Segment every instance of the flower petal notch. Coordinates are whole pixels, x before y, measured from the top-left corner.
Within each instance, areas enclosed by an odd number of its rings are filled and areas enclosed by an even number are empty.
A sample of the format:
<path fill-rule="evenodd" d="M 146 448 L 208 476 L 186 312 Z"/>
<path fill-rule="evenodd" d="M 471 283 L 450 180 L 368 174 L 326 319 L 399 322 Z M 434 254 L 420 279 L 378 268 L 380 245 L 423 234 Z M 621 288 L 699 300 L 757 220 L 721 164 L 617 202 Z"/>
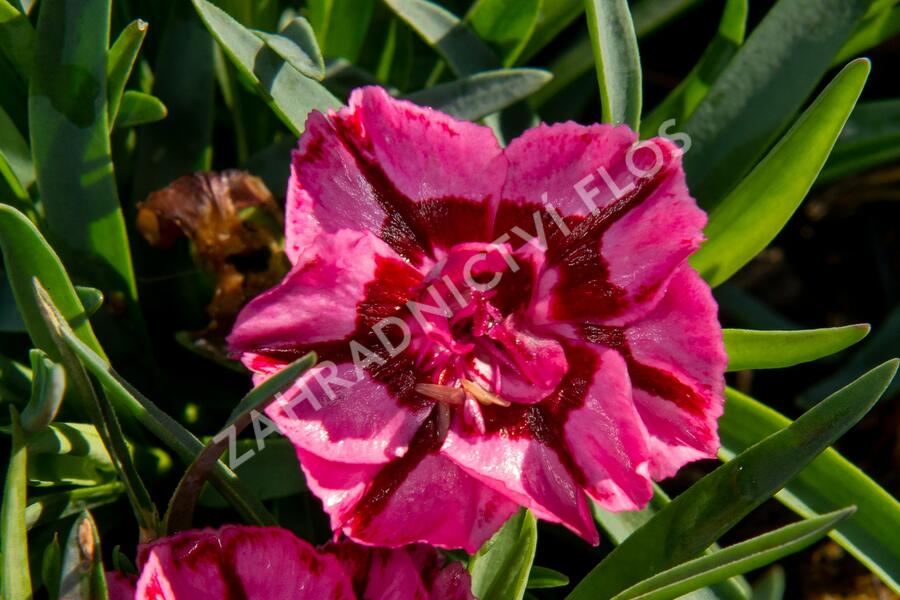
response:
<path fill-rule="evenodd" d="M 642 141 L 626 126 L 561 124 L 534 128 L 502 149 L 489 129 L 393 98 L 374 86 L 354 91 L 348 107 L 326 115 L 313 113 L 293 158 L 286 213 L 286 249 L 294 267 L 281 284 L 246 305 L 229 338 L 231 352 L 255 372 L 257 382 L 311 349 L 323 360 L 266 410 L 294 445 L 311 490 L 322 500 L 334 529 L 361 543 L 394 547 L 421 542 L 473 552 L 521 505 L 548 521 L 560 523 L 595 544 L 599 540 L 589 509 L 589 498 L 614 511 L 639 509 L 651 498 L 653 481 L 668 477 L 689 461 L 715 456 L 718 445 L 716 422 L 722 411 L 726 360 L 716 306 L 709 289 L 685 261 L 699 246 L 706 218 L 686 188 L 679 147 L 664 138 Z"/>

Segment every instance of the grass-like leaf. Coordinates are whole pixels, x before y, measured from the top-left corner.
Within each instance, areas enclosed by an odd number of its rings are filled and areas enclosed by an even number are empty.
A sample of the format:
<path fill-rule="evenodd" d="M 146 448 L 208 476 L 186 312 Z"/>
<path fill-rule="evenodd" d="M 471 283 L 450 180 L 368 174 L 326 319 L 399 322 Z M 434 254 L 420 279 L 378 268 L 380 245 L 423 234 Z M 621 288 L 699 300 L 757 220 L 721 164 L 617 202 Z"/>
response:
<path fill-rule="evenodd" d="M 268 46 L 299 72 L 313 79 L 320 80 L 324 78 L 325 72 L 324 60 L 313 31 L 307 20 L 302 17 L 297 17 L 286 24 L 284 28 L 277 34 L 273 34 L 259 31 L 254 31 Z"/>
<path fill-rule="evenodd" d="M 418 104 L 432 107 L 461 119 L 476 121 L 488 115 L 499 111 L 525 99 L 552 79 L 547 71 L 536 69 L 516 68 L 487 71 L 424 89 L 405 97 Z"/>
<path fill-rule="evenodd" d="M 341 57 L 355 63 L 363 48 L 367 32 L 371 23 L 375 5 L 378 0 L 311 0 L 307 3 L 310 22 L 324 54 L 330 57 Z"/>
<path fill-rule="evenodd" d="M 481 600 L 521 600 L 525 593 L 537 546 L 537 528 L 535 516 L 527 509 L 521 509 L 470 558 L 469 567 L 472 580 L 472 593 Z"/>
<path fill-rule="evenodd" d="M 896 160 L 900 155 L 900 99 L 888 99 L 857 104 L 835 145 L 833 150 L 816 183 L 822 184 L 832 182 L 856 173 Z"/>
<path fill-rule="evenodd" d="M 110 0 L 47 0 L 40 3 L 34 67 L 30 83 L 28 107 L 32 154 L 37 174 L 37 182 L 49 232 L 55 238 L 64 242 L 57 245 L 65 264 L 89 283 L 109 293 L 117 292 L 134 301 L 137 293 L 124 220 L 119 203 L 113 170 L 108 130 L 107 93 L 107 56 L 109 41 Z"/>
<path fill-rule="evenodd" d="M 829 397 L 788 426 L 765 438 L 693 485 L 667 505 L 646 524 L 628 537 L 585 577 L 569 597 L 599 600 L 612 597 L 640 581 L 697 556 L 753 509 L 773 495 L 868 412 L 895 376 L 899 360 L 893 360 L 874 369 L 850 385 Z"/>
<path fill-rule="evenodd" d="M 769 12 L 755 29 L 716 81 L 683 129 L 692 139 L 691 151 L 685 154 L 684 163 L 691 192 L 707 210 L 714 208 L 754 165 L 803 104 L 831 64 L 832 60 L 869 7 L 871 0 L 780 0 Z M 792 162 L 801 156 L 793 155 Z"/>
<path fill-rule="evenodd" d="M 691 263 L 712 286 L 720 285 L 751 259 L 775 237 L 805 197 L 826 160 L 860 94 L 870 69 L 869 61 L 860 59 L 851 63 L 841 71 L 761 162 L 710 214 L 705 233 L 707 240 L 691 258 Z M 686 157 L 695 152 L 692 146 Z"/>
<path fill-rule="evenodd" d="M 120 34 L 110 49 L 107 60 L 108 96 L 108 115 L 110 125 L 116 123 L 120 106 L 127 82 L 138 54 L 147 32 L 148 24 L 139 19 L 129 24 Z"/>
<path fill-rule="evenodd" d="M 764 566 L 804 548 L 821 538 L 855 511 L 855 506 L 792 524 L 682 564 L 644 580 L 615 596 L 615 600 L 663 600 L 678 597 L 729 577 Z"/>
<path fill-rule="evenodd" d="M 785 592 L 785 576 L 783 568 L 776 565 L 767 571 L 754 585 L 752 600 L 782 600 Z"/>
<path fill-rule="evenodd" d="M 834 449 L 828 449 L 815 459 L 775 496 L 784 504 L 799 514 L 806 517 L 831 511 L 852 504 L 857 506 L 858 512 L 839 525 L 831 535 L 837 542 L 869 568 L 897 593 L 900 593 L 900 538 L 895 533 L 900 530 L 900 503 Z M 805 415 L 792 424 L 790 420 L 763 404 L 730 388 L 726 393 L 726 411 L 718 423 L 722 445 L 721 456 L 728 459 L 743 452 L 761 440 L 799 422 Z M 858 382 L 834 394 L 833 399 L 858 386 Z"/>
<path fill-rule="evenodd" d="M 167 115 L 167 110 L 164 104 L 156 97 L 146 93 L 133 90 L 127 90 L 122 97 L 118 113 L 113 127 L 118 130 L 163 120 Z"/>
<path fill-rule="evenodd" d="M 446 60 L 451 69 L 460 77 L 499 68 L 501 65 L 499 59 L 483 41 L 465 26 L 460 19 L 435 3 L 425 0 L 384 0 L 387 5 Z"/>
<path fill-rule="evenodd" d="M 858 56 L 869 49 L 900 33 L 900 7 L 888 7 L 863 20 L 853 32 L 834 60 L 834 64 L 840 64 Z"/>
<path fill-rule="evenodd" d="M 527 589 L 549 589 L 567 586 L 570 581 L 569 577 L 562 573 L 553 569 L 537 566 L 532 566 L 528 576 Z"/>
<path fill-rule="evenodd" d="M 865 337 L 871 329 L 867 323 L 840 327 L 805 330 L 775 331 L 739 329 L 727 329 L 723 331 L 728 360 L 728 371 L 760 369 L 782 368 L 816 360 L 839 352 L 855 344 Z"/>
<path fill-rule="evenodd" d="M 719 26 L 714 38 L 692 70 L 648 115 L 644 116 L 641 128 L 642 137 L 647 138 L 655 136 L 664 122 L 669 119 L 675 119 L 676 126 L 685 123 L 698 105 L 706 95 L 714 82 L 744 41 L 748 8 L 748 0 L 726 0 Z"/>
<path fill-rule="evenodd" d="M 119 480 L 92 487 L 77 488 L 72 490 L 41 495 L 30 499 L 25 510 L 25 519 L 26 525 L 29 530 L 36 526 L 56 521 L 80 512 L 86 509 L 91 509 L 109 504 L 117 500 L 125 491 L 125 487 Z"/>
<path fill-rule="evenodd" d="M 588 28 L 590 33 L 601 98 L 603 121 L 616 125 L 625 123 L 635 130 L 639 129 L 642 101 L 641 67 L 635 32 L 627 0 L 585 0 Z"/>
<path fill-rule="evenodd" d="M 9 59 L 17 73 L 22 79 L 27 81 L 30 77 L 34 53 L 35 31 L 27 17 L 7 0 L 0 0 L 0 51 Z"/>
<path fill-rule="evenodd" d="M 35 174 L 28 144 L 11 119 L 0 106 L 0 174 L 17 199 L 26 205 L 31 204 L 28 189 L 35 181 Z"/>
<path fill-rule="evenodd" d="M 0 576 L 0 595 L 4 598 L 17 598 L 28 599 L 32 597 L 31 579 L 27 564 L 23 565 L 23 557 L 28 557 L 28 544 L 25 517 L 27 495 L 27 453 L 24 434 L 19 423 L 19 416 L 14 406 L 9 405 L 12 425 L 12 445 L 9 465 L 6 475 L 2 504 L 0 511 L 0 553 L 2 557 Z"/>
<path fill-rule="evenodd" d="M 303 132 L 308 113 L 313 110 L 325 110 L 338 107 L 342 104 L 319 83 L 303 74 L 271 48 L 254 32 L 247 29 L 222 10 L 206 0 L 192 0 L 197 12 L 222 49 L 244 78 L 251 84 L 277 115 L 296 136 Z"/>
<path fill-rule="evenodd" d="M 65 370 L 63 366 L 51 360 L 42 350 L 33 349 L 30 354 L 32 370 L 32 390 L 30 398 L 21 416 L 21 424 L 23 429 L 31 433 L 39 431 L 48 426 L 55 417 L 62 402 L 66 387 Z"/>
<path fill-rule="evenodd" d="M 492 47 L 504 66 L 512 66 L 525 47 L 534 31 L 542 11 L 544 0 L 478 0 L 472 6 L 467 15 L 466 20 L 478 37 Z"/>

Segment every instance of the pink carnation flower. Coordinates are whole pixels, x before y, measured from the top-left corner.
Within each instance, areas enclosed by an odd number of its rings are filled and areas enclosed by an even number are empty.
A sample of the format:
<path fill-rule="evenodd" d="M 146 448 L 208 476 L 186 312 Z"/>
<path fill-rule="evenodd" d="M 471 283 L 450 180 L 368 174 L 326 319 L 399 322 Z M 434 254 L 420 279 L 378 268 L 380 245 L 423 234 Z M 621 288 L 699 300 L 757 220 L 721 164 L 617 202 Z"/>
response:
<path fill-rule="evenodd" d="M 116 572 L 106 573 L 110 600 L 248 599 L 271 600 L 286 598 L 317 600 L 472 600 L 470 575 L 461 563 L 446 561 L 431 547 L 420 545 L 393 550 L 364 547 L 348 541 L 327 545 L 319 550 L 285 530 L 277 527 L 228 526 L 216 530 L 210 529 L 187 531 L 141 546 L 139 550 L 140 575 L 136 580 Z"/>
<path fill-rule="evenodd" d="M 294 157 L 287 200 L 286 249 L 294 267 L 282 282 L 244 307 L 229 339 L 230 347 L 261 380 L 311 349 L 323 360 L 266 412 L 295 446 L 310 488 L 322 501 L 334 528 L 363 543 L 391 546 L 420 542 L 475 551 L 518 507 L 526 506 L 542 519 L 563 524 L 593 543 L 599 541 L 587 498 L 612 511 L 641 509 L 652 495 L 651 481 L 666 478 L 690 461 L 715 456 L 726 359 L 715 304 L 708 287 L 685 260 L 700 245 L 705 218 L 686 188 L 678 147 L 659 137 L 635 147 L 637 135 L 625 126 L 563 124 L 536 127 L 501 149 L 490 129 L 392 98 L 378 87 L 355 90 L 347 108 L 324 115 L 312 112 Z"/>

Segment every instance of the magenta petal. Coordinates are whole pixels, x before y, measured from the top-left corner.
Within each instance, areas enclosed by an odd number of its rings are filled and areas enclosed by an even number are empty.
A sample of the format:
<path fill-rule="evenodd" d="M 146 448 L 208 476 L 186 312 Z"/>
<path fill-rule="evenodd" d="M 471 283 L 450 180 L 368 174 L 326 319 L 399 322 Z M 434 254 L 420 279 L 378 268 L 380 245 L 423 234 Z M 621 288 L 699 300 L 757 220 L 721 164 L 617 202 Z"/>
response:
<path fill-rule="evenodd" d="M 650 435 L 650 472 L 655 481 L 671 476 L 684 464 L 702 458 L 714 458 L 718 449 L 717 420 L 724 410 L 722 377 L 727 361 L 717 316 L 717 308 L 709 287 L 692 268 L 685 264 L 673 277 L 662 300 L 647 317 L 626 330 L 626 338 L 635 362 L 648 367 L 636 369 L 630 367 L 636 405 Z"/>
<path fill-rule="evenodd" d="M 365 464 L 381 464 L 406 453 L 409 443 L 431 410 L 431 406 L 402 405 L 386 385 L 373 379 L 367 371 L 357 372 L 352 362 L 337 365 L 316 366 L 266 409 L 266 414 L 275 422 L 279 429 L 295 446 L 329 461 Z M 347 386 L 334 382 L 344 382 L 353 385 Z M 330 394 L 323 389 L 324 381 Z"/>
<path fill-rule="evenodd" d="M 252 300 L 240 313 L 228 340 L 231 352 L 270 351 L 294 351 L 298 346 L 313 347 L 319 343 L 341 340 L 357 329 L 357 305 L 366 299 L 368 286 L 375 282 L 379 261 L 400 261 L 390 248 L 371 233 L 343 230 L 332 235 L 324 234 L 318 237 L 312 245 L 305 249 L 292 270 L 280 284 Z"/>
<path fill-rule="evenodd" d="M 631 386 L 625 362 L 619 354 L 611 350 L 604 350 L 599 357 L 599 366 L 594 374 L 592 383 L 586 393 L 583 405 L 568 413 L 564 427 L 565 434 L 574 459 L 584 476 L 589 494 L 604 508 L 611 511 L 640 510 L 653 495 L 648 466 L 649 454 L 646 430 L 634 405 Z"/>
<path fill-rule="evenodd" d="M 326 461 L 299 450 L 298 456 L 307 478 L 308 487 L 323 501 L 325 510 L 330 514 L 333 528 L 362 543 L 393 547 L 422 542 L 449 548 L 462 548 L 473 554 L 517 508 L 516 504 L 474 479 L 440 454 L 428 454 L 379 489 L 373 487 L 386 483 L 377 476 L 386 466 L 354 465 Z"/>
<path fill-rule="evenodd" d="M 118 571 L 107 571 L 105 575 L 109 600 L 134 600 L 135 594 L 136 577 L 126 575 Z"/>
<path fill-rule="evenodd" d="M 218 530 L 194 530 L 161 539 L 141 548 L 142 572 L 137 584 L 136 598 L 150 600 L 246 598 L 250 600 L 271 600 L 275 598 L 321 598 L 350 599 L 354 597 L 349 579 L 334 557 L 320 555 L 309 544 L 283 529 L 239 526 L 226 526 Z"/>

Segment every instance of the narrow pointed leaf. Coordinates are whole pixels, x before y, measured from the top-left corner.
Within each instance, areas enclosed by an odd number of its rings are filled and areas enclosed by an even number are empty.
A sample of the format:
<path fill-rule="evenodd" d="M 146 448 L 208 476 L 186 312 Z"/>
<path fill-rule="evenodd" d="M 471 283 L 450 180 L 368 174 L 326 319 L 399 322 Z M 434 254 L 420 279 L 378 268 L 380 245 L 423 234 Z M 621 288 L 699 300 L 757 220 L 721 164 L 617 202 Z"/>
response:
<path fill-rule="evenodd" d="M 98 355 L 74 335 L 70 329 L 63 328 L 62 335 L 66 342 L 92 375 L 98 379 L 105 390 L 142 424 L 187 462 L 192 462 L 203 449 L 204 444 L 174 419 L 124 381 L 103 358 Z M 217 489 L 247 521 L 259 525 L 273 525 L 277 522 L 262 504 L 225 464 L 220 461 L 211 473 L 211 480 Z"/>
<path fill-rule="evenodd" d="M 721 284 L 748 262 L 775 237 L 805 197 L 820 171 L 857 100 L 870 70 L 869 61 L 860 58 L 843 69 L 752 172 L 710 213 L 705 232 L 707 240 L 691 258 L 691 263 L 713 287 Z M 686 157 L 694 152 L 692 148 Z"/>
<path fill-rule="evenodd" d="M 821 185 L 896 160 L 900 155 L 900 99 L 887 99 L 857 104 L 836 143 L 832 152 L 817 181 Z"/>
<path fill-rule="evenodd" d="M 431 107 L 461 119 L 476 121 L 525 99 L 552 79 L 548 72 L 536 69 L 517 69 L 487 71 L 421 90 L 405 97 L 418 104 Z"/>
<path fill-rule="evenodd" d="M 328 57 L 340 57 L 356 63 L 364 44 L 377 0 L 308 0 L 309 18 L 323 52 Z"/>
<path fill-rule="evenodd" d="M 165 533 L 169 535 L 191 528 L 195 506 L 203 486 L 211 471 L 227 448 L 230 440 L 237 437 L 251 422 L 254 413 L 262 412 L 284 389 L 292 384 L 316 362 L 315 353 L 309 353 L 295 361 L 251 390 L 238 404 L 221 430 L 225 435 L 218 435 L 198 454 L 182 477 L 171 499 L 164 521 Z"/>
<path fill-rule="evenodd" d="M 566 586 L 570 582 L 569 577 L 562 573 L 553 569 L 537 566 L 532 566 L 528 576 L 527 589 L 549 589 Z"/>
<path fill-rule="evenodd" d="M 634 26 L 626 0 L 585 0 L 586 11 L 600 91 L 604 122 L 616 125 L 625 123 L 635 130 L 639 129 L 642 101 L 641 67 Z"/>
<path fill-rule="evenodd" d="M 892 360 L 874 369 L 849 386 L 830 396 L 787 427 L 772 434 L 700 480 L 667 505 L 646 524 L 628 537 L 585 577 L 569 597 L 601 600 L 611 597 L 644 579 L 697 556 L 751 511 L 773 495 L 805 468 L 810 462 L 864 416 L 879 398 L 895 375 L 899 361 Z"/>
<path fill-rule="evenodd" d="M 108 113 L 110 125 L 116 122 L 123 94 L 134 64 L 147 32 L 148 24 L 139 19 L 129 24 L 120 34 L 109 51 L 107 62 L 108 92 Z"/>
<path fill-rule="evenodd" d="M 55 417 L 62 402 L 66 387 L 65 370 L 62 365 L 54 362 L 41 350 L 33 349 L 31 353 L 31 361 L 33 377 L 31 397 L 21 416 L 21 425 L 24 430 L 33 433 L 41 430 L 48 426 Z"/>
<path fill-rule="evenodd" d="M 490 48 L 473 33 L 455 16 L 435 3 L 424 0 L 384 0 L 387 5 L 445 59 L 452 70 L 459 76 L 471 75 L 483 71 L 500 68 L 500 61 Z"/>
<path fill-rule="evenodd" d="M 42 556 L 41 569 L 42 579 L 48 595 L 49 600 L 58 600 L 59 596 L 59 576 L 62 566 L 62 552 L 59 541 L 59 534 L 55 532 L 51 543 L 47 545 Z"/>
<path fill-rule="evenodd" d="M 10 61 L 18 74 L 26 82 L 30 77 L 34 53 L 35 31 L 27 17 L 8 0 L 0 0 L 0 50 Z"/>
<path fill-rule="evenodd" d="M 838 65 L 858 56 L 862 53 L 900 33 L 900 7 L 893 7 L 881 11 L 863 20 L 853 32 L 834 60 L 833 64 Z"/>
<path fill-rule="evenodd" d="M 149 94 L 133 90 L 127 90 L 123 95 L 117 117 L 114 124 L 114 128 L 119 130 L 162 120 L 167 116 L 167 110 L 164 104 L 157 98 Z"/>
<path fill-rule="evenodd" d="M 503 65 L 508 66 L 513 65 L 529 40 L 536 26 L 544 4 L 544 0 L 479 0 L 473 4 L 465 20 L 480 39 L 489 45 L 500 58 Z"/>
<path fill-rule="evenodd" d="M 99 289 L 83 286 L 75 286 L 76 293 L 84 309 L 85 314 L 89 317 L 95 313 L 101 307 L 104 300 L 103 294 Z"/>
<path fill-rule="evenodd" d="M 30 83 L 28 107 L 32 154 L 49 235 L 61 241 L 57 246 L 64 263 L 88 283 L 109 293 L 117 292 L 134 301 L 137 293 L 124 220 L 119 203 L 113 170 L 108 130 L 107 93 L 107 63 L 110 0 L 41 0 L 35 51 L 35 69 Z"/>
<path fill-rule="evenodd" d="M 25 519 L 26 525 L 29 530 L 36 526 L 56 521 L 80 512 L 86 509 L 91 509 L 109 504 L 118 500 L 125 491 L 124 485 L 119 480 L 108 483 L 91 487 L 78 488 L 68 491 L 47 494 L 35 497 L 29 500 L 25 512 Z"/>
<path fill-rule="evenodd" d="M 666 98 L 647 115 L 643 119 L 641 131 L 644 138 L 656 136 L 663 122 L 669 119 L 675 119 L 676 127 L 684 124 L 708 92 L 714 81 L 721 74 L 744 41 L 748 8 L 748 0 L 726 0 L 719 26 L 714 38 L 692 70 Z"/>
<path fill-rule="evenodd" d="M 825 513 L 852 504 L 857 506 L 858 512 L 839 525 L 831 535 L 838 543 L 875 573 L 896 593 L 900 593 L 900 538 L 895 533 L 900 530 L 900 503 L 860 470 L 833 449 L 828 449 L 815 459 L 776 496 L 782 503 L 804 517 Z M 719 424 L 722 447 L 720 455 L 727 459 L 739 454 L 763 439 L 792 425 L 790 420 L 763 404 L 732 389 L 726 391 L 726 410 Z M 859 381 L 836 393 L 832 398 L 858 385 Z"/>
<path fill-rule="evenodd" d="M 0 576 L 0 595 L 4 598 L 19 598 L 27 600 L 32 597 L 31 579 L 27 564 L 23 566 L 23 557 L 28 557 L 28 544 L 25 518 L 26 502 L 27 453 L 23 431 L 19 423 L 19 416 L 14 406 L 10 405 L 9 409 L 12 423 L 12 445 L 9 464 L 6 474 L 2 504 L 0 511 L 0 553 L 2 557 Z"/>
<path fill-rule="evenodd" d="M 512 516 L 495 535 L 483 545 L 470 560 L 469 565 L 472 581 L 472 593 L 481 600 L 520 600 L 525 593 L 537 545 L 537 528 L 535 516 L 528 510 L 522 509 Z"/>
<path fill-rule="evenodd" d="M 767 571 L 754 585 L 752 600 L 781 600 L 784 598 L 785 586 L 785 576 L 783 568 L 776 565 Z"/>
<path fill-rule="evenodd" d="M 252 31 L 245 28 L 225 12 L 206 0 L 192 0 L 197 12 L 224 52 L 240 72 L 295 135 L 302 133 L 308 113 L 313 110 L 325 110 L 339 107 L 341 103 L 319 83 L 294 68 Z"/>
<path fill-rule="evenodd" d="M 866 323 L 841 327 L 806 330 L 778 331 L 767 331 L 740 329 L 724 329 L 723 334 L 729 360 L 727 371 L 759 369 L 782 368 L 816 360 L 839 352 L 855 344 L 865 337 L 871 329 Z"/>
<path fill-rule="evenodd" d="M 792 524 L 682 564 L 645 580 L 616 595 L 614 600 L 663 600 L 678 597 L 734 575 L 742 574 L 768 564 L 803 549 L 823 537 L 840 522 L 853 513 L 856 509 L 852 507 Z"/>
<path fill-rule="evenodd" d="M 35 182 L 35 174 L 27 141 L 24 138 L 7 113 L 0 106 L 0 174 L 18 199 L 29 202 L 28 188 Z"/>
<path fill-rule="evenodd" d="M 692 139 L 691 151 L 685 154 L 684 164 L 691 192 L 707 210 L 714 208 L 754 165 L 805 102 L 831 64 L 832 60 L 871 4 L 872 0 L 781 0 L 769 11 L 719 77 L 683 129 Z"/>
<path fill-rule="evenodd" d="M 254 31 L 273 51 L 299 72 L 313 79 L 320 80 L 324 78 L 325 70 L 324 61 L 315 39 L 315 35 L 307 21 L 301 17 L 294 19 L 278 34 L 273 34 L 260 31 Z"/>

